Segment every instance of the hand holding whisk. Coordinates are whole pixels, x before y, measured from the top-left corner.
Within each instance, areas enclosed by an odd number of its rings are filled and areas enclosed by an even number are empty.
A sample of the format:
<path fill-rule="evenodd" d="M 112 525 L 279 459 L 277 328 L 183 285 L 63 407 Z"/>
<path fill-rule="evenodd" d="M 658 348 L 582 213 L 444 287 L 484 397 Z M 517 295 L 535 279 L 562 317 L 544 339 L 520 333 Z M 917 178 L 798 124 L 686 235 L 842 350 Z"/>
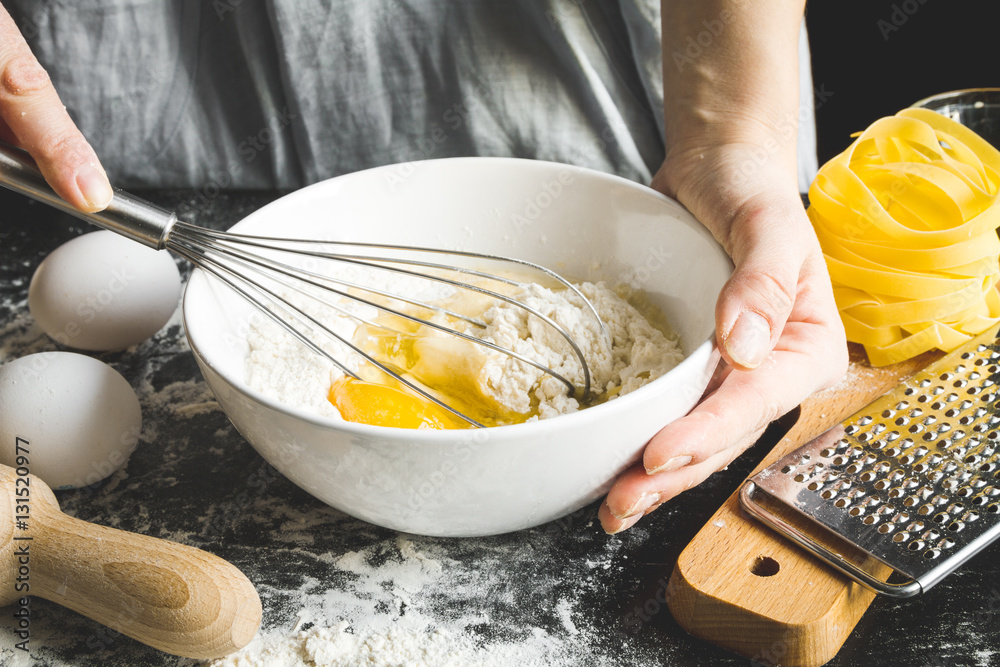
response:
<path fill-rule="evenodd" d="M 504 354 L 560 380 L 575 399 L 585 403 L 593 397 L 591 372 L 580 346 L 567 329 L 542 312 L 503 291 L 526 286 L 524 281 L 478 268 L 483 265 L 503 266 L 532 276 L 531 282 L 549 282 L 571 291 L 587 313 L 596 319 L 605 338 L 607 333 L 595 308 L 575 286 L 549 269 L 530 262 L 495 255 L 410 246 L 250 236 L 215 231 L 179 221 L 176 214 L 117 189 L 108 208 L 93 214 L 79 211 L 57 197 L 26 153 L 5 145 L 0 147 L 0 184 L 42 202 L 155 249 L 168 249 L 230 287 L 307 347 L 330 361 L 346 374 L 360 380 L 357 372 L 323 343 L 334 340 L 389 377 L 472 426 L 483 426 L 392 366 L 340 334 L 302 305 L 302 298 L 345 315 L 369 326 L 393 329 L 389 324 L 342 307 L 345 300 L 375 309 L 380 313 Z M 506 346 L 477 337 L 473 332 L 487 326 L 473 315 L 452 310 L 427 300 L 362 284 L 328 273 L 302 267 L 305 263 L 329 262 L 424 281 L 518 307 L 553 328 L 566 342 L 580 365 L 580 381 L 574 382 L 563 374 Z M 406 305 L 432 316 L 422 316 L 406 309 Z M 450 324 L 462 321 L 465 332 Z"/>

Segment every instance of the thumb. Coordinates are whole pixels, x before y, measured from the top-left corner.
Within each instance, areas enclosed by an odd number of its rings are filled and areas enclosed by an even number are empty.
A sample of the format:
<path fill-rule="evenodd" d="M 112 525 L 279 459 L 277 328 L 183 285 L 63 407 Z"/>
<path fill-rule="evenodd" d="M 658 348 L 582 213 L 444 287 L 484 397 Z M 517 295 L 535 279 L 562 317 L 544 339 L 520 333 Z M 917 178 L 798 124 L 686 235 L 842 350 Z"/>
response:
<path fill-rule="evenodd" d="M 733 274 L 721 292 L 716 308 L 716 327 L 719 346 L 726 361 L 737 368 L 747 370 L 758 367 L 765 359 L 777 341 L 793 309 L 798 292 L 800 275 L 804 259 L 810 254 L 809 244 L 814 241 L 808 219 L 800 202 L 794 204 L 768 205 L 748 210 L 740 210 L 734 218 L 729 230 L 727 248 L 735 266 Z"/>

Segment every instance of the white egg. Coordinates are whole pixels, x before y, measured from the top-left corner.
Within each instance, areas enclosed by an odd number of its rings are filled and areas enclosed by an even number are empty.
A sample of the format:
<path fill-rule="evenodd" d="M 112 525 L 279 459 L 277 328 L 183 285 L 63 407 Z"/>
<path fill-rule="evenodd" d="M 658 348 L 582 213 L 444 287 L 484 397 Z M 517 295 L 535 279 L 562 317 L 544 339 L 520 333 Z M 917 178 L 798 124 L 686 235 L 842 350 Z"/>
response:
<path fill-rule="evenodd" d="M 69 352 L 47 352 L 29 355 L 0 366 L 0 463 L 16 468 L 23 467 L 55 489 L 77 488 L 96 483 L 124 465 L 137 444 L 142 422 L 138 398 L 128 382 L 110 366 L 91 357 Z"/>
<path fill-rule="evenodd" d="M 29 290 L 29 310 L 41 329 L 59 343 L 75 349 L 109 351 L 119 350 L 143 342 L 155 334 L 170 318 L 177 306 L 181 290 L 180 274 L 174 261 L 167 251 L 156 251 L 112 232 L 103 230 L 77 237 L 54 250 L 36 269 Z"/>

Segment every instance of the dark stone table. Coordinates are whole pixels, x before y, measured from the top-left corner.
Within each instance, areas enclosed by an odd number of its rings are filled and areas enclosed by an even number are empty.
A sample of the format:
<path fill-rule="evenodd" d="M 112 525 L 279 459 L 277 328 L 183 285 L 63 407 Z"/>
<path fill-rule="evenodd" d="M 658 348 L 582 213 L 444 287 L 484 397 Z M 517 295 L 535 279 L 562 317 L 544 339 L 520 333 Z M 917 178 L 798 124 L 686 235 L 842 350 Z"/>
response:
<path fill-rule="evenodd" d="M 64 511 L 87 521 L 180 541 L 212 552 L 238 566 L 256 585 L 264 604 L 263 633 L 289 633 L 297 626 L 348 624 L 362 634 L 370 624 L 417 622 L 460 632 L 484 647 L 501 644 L 527 646 L 547 663 L 585 667 L 591 665 L 750 665 L 750 661 L 688 636 L 656 597 L 681 550 L 780 435 L 781 424 L 731 467 L 666 505 L 624 535 L 607 537 L 598 525 L 595 505 L 548 525 L 508 535 L 476 539 L 442 539 L 403 535 L 358 521 L 320 503 L 276 473 L 234 430 L 202 380 L 176 317 L 154 339 L 124 352 L 94 355 L 116 368 L 135 387 L 143 407 L 144 425 L 139 445 L 125 468 L 93 488 L 58 493 Z M 876 600 L 831 665 L 1000 665 L 1000 561 L 993 547 L 920 598 L 909 601 Z M 75 219 L 5 191 L 0 192 L 0 363 L 57 346 L 34 326 L 25 303 L 33 268 L 56 246 L 90 228 Z M 0 665 L 163 665 L 194 664 L 145 646 L 52 603 L 37 599 L 31 603 L 30 654 L 13 650 L 13 606 L 0 611 Z M 184 220 L 224 229 L 280 193 L 224 193 L 213 196 L 189 192 L 144 192 L 149 199 L 178 211 Z"/>

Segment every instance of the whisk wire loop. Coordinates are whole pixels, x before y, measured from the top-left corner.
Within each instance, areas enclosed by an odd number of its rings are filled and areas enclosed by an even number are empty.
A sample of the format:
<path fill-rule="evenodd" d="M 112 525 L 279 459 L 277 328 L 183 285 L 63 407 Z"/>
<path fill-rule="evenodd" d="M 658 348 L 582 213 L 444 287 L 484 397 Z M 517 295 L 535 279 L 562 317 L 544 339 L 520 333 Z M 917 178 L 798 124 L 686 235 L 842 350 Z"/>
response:
<path fill-rule="evenodd" d="M 406 246 L 288 239 L 216 232 L 178 221 L 174 228 L 168 246 L 183 240 L 207 253 L 224 251 L 229 258 L 237 257 L 261 269 L 265 269 L 314 287 L 369 306 L 420 325 L 426 326 L 507 355 L 550 375 L 563 383 L 578 400 L 587 400 L 591 395 L 591 374 L 583 352 L 571 334 L 561 325 L 537 309 L 505 294 L 443 276 L 423 273 L 378 262 L 398 263 L 470 274 L 517 285 L 522 283 L 479 271 L 418 260 L 387 257 L 367 258 L 293 247 L 302 244 L 328 244 L 342 246 L 359 246 L 398 250 L 426 251 L 441 254 L 450 252 L 439 249 L 410 248 Z M 538 318 L 551 327 L 567 342 L 580 362 L 583 375 L 582 390 L 560 373 L 513 350 L 451 328 L 331 286 L 337 284 L 346 285 L 346 281 L 305 270 L 289 264 L 242 250 L 240 244 L 266 250 L 340 262 L 436 282 L 458 289 L 474 292 L 515 306 Z M 599 323 L 602 333 L 607 337 L 606 327 L 591 303 L 574 285 L 544 267 L 520 260 L 485 254 L 455 251 L 463 256 L 513 262 L 519 265 L 538 269 L 570 288 L 587 306 Z M 354 288 L 441 312 L 440 307 L 350 282 Z M 306 290 L 284 283 L 300 293 L 315 299 L 315 295 Z M 484 326 L 479 321 L 471 320 L 477 326 Z M 224 243 L 224 248 L 219 248 L 216 243 Z M 454 314 L 468 321 L 465 316 Z"/>

